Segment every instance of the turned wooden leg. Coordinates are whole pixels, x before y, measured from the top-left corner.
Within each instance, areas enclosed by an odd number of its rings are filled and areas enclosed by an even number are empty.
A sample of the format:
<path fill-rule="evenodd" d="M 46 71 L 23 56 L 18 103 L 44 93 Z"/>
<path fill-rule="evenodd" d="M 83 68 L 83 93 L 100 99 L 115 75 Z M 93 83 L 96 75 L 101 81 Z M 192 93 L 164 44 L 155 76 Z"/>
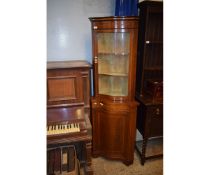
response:
<path fill-rule="evenodd" d="M 148 138 L 143 138 L 142 150 L 141 159 L 141 164 L 144 165 L 145 161 L 145 157 L 147 142 Z"/>
<path fill-rule="evenodd" d="M 92 145 L 91 142 L 88 142 L 85 144 L 86 148 L 86 155 L 85 170 L 85 174 L 88 175 L 93 175 L 92 163 L 91 154 Z"/>

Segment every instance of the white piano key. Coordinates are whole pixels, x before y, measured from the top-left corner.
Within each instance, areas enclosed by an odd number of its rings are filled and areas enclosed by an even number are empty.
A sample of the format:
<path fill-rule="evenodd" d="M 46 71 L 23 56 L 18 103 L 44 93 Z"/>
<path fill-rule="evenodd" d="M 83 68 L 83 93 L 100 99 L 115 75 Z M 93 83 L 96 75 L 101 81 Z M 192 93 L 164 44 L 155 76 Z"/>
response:
<path fill-rule="evenodd" d="M 80 132 L 80 130 L 79 123 L 70 123 L 72 124 L 67 123 L 69 124 L 54 125 L 50 125 L 46 128 L 47 132 L 47 135 L 55 135 L 64 134 L 76 132 Z"/>

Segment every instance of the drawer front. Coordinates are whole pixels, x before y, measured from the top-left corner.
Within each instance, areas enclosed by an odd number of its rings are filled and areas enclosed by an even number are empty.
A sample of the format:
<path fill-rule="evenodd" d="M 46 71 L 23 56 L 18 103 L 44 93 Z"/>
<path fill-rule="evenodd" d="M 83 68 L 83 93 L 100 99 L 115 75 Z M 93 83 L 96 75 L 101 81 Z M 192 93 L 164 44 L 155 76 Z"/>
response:
<path fill-rule="evenodd" d="M 147 112 L 148 122 L 148 126 L 147 126 L 149 130 L 148 134 L 149 134 L 150 137 L 158 136 L 162 136 L 163 134 L 163 105 L 156 105 L 158 106 L 149 107 Z"/>

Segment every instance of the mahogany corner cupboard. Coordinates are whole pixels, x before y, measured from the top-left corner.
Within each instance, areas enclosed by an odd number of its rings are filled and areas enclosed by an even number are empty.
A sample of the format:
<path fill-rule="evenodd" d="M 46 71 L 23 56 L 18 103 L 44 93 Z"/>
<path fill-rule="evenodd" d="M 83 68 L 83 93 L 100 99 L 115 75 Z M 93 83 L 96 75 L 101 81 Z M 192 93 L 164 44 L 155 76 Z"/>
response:
<path fill-rule="evenodd" d="M 138 24 L 139 18 L 134 16 L 132 17 L 97 17 L 89 18 L 91 22 L 92 34 L 93 74 L 94 95 L 91 99 L 92 127 L 93 127 L 93 157 L 101 156 L 110 159 L 119 160 L 128 165 L 133 163 L 136 131 L 136 116 L 138 103 L 135 100 L 135 86 L 136 68 Z"/>

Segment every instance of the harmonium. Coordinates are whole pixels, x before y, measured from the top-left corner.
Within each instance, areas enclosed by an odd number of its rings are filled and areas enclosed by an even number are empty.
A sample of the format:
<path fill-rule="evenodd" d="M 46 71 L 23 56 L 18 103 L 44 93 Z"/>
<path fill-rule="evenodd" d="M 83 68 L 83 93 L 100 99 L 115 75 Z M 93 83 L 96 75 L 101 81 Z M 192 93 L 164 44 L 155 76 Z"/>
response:
<path fill-rule="evenodd" d="M 83 166 L 86 174 L 91 175 L 93 174 L 91 158 L 92 140 L 92 129 L 90 119 L 90 107 L 89 103 L 90 93 L 90 69 L 91 67 L 89 63 L 85 61 L 60 61 L 56 62 L 48 62 L 47 65 L 47 124 L 46 128 L 47 138 L 47 175 L 56 174 L 72 174 L 72 172 L 77 173 L 79 165 Z"/>

